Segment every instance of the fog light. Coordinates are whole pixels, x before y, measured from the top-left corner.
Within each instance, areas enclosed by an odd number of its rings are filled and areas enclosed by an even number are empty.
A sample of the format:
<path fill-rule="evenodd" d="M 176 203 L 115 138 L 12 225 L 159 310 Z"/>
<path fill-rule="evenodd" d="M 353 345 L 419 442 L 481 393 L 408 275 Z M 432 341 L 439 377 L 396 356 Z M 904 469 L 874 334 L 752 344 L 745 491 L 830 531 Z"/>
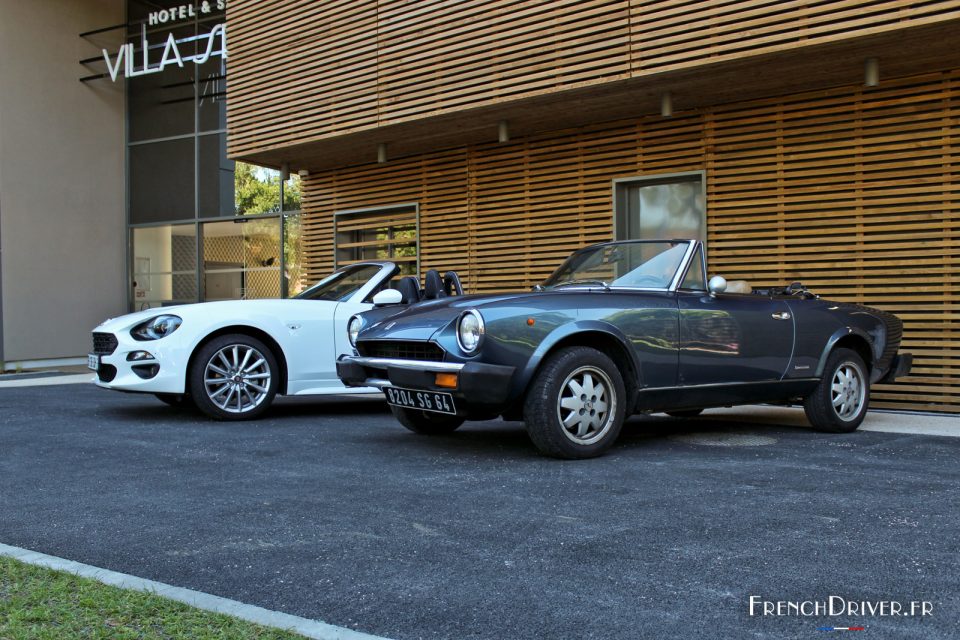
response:
<path fill-rule="evenodd" d="M 136 351 L 128 353 L 127 357 L 127 361 L 134 361 L 155 360 L 154 356 L 148 352 L 144 351 Z"/>
<path fill-rule="evenodd" d="M 436 373 L 435 385 L 439 387 L 456 389 L 458 384 L 458 375 L 454 373 Z"/>

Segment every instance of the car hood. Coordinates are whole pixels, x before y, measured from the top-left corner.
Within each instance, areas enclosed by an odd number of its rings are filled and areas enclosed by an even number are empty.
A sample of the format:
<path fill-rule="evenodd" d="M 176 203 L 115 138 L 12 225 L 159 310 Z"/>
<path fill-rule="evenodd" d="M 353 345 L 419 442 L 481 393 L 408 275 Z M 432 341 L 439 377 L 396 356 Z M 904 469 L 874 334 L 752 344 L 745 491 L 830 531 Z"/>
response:
<path fill-rule="evenodd" d="M 542 306 L 548 299 L 558 295 L 567 295 L 567 292 L 519 292 L 521 293 L 455 296 L 402 307 L 384 307 L 365 312 L 363 315 L 365 326 L 358 337 L 362 340 L 389 339 L 398 340 L 429 340 L 434 334 L 454 321 L 464 310 L 473 309 L 483 310 L 490 307 L 507 305 L 519 308 L 537 308 Z"/>
<path fill-rule="evenodd" d="M 109 319 L 96 327 L 95 331 L 115 332 L 128 329 L 157 316 L 168 314 L 177 315 L 185 321 L 206 319 L 210 320 L 230 318 L 242 323 L 244 319 L 260 315 L 277 315 L 283 312 L 284 307 L 297 304 L 306 304 L 318 310 L 329 307 L 330 314 L 338 302 L 321 300 L 273 299 L 262 299 L 260 300 L 233 300 L 199 303 L 153 308 L 124 315 Z"/>

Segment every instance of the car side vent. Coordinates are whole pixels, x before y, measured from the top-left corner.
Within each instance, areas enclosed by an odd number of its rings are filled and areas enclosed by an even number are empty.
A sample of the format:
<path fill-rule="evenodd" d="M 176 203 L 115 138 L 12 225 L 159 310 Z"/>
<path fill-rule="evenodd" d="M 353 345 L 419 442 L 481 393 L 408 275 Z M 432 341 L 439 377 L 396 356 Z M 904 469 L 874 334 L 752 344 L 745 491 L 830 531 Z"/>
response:
<path fill-rule="evenodd" d="M 426 341 L 380 340 L 362 340 L 357 342 L 357 349 L 360 355 L 367 357 L 376 357 L 437 362 L 443 361 L 444 355 L 443 349 L 435 343 Z"/>

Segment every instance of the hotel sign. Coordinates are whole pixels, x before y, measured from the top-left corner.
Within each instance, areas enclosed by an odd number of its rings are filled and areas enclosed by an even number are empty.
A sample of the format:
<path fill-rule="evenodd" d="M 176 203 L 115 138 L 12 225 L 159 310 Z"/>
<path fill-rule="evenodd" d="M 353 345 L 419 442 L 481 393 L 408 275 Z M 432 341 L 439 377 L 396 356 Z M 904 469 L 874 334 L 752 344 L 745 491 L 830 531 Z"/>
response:
<path fill-rule="evenodd" d="M 168 33 L 165 44 L 151 44 L 148 40 L 146 30 L 148 26 L 161 26 L 195 18 L 216 11 L 223 11 L 226 7 L 226 0 L 213 0 L 192 4 L 188 4 L 152 12 L 148 16 L 147 23 L 143 25 L 140 44 L 141 56 L 137 59 L 135 43 L 125 43 L 113 57 L 105 48 L 102 51 L 110 77 L 115 83 L 121 75 L 129 78 L 162 72 L 167 66 L 174 65 L 183 68 L 188 61 L 200 66 L 213 57 L 228 58 L 226 24 L 216 24 L 209 33 L 177 39 L 173 33 Z M 197 42 L 197 53 L 186 56 L 181 55 L 181 44 Z M 158 51 L 162 48 L 163 52 L 158 61 L 151 53 L 151 49 Z"/>

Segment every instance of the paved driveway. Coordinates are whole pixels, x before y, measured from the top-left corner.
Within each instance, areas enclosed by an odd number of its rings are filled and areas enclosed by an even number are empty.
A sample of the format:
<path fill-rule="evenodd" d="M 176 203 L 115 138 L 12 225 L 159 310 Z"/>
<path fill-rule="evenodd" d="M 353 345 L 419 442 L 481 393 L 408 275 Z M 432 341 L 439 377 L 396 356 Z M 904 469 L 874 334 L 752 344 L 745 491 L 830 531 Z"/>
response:
<path fill-rule="evenodd" d="M 685 421 L 652 417 L 631 419 L 618 446 L 603 458 L 572 463 L 538 457 L 518 423 L 480 422 L 443 439 L 416 436 L 399 427 L 379 401 L 346 399 L 323 402 L 285 401 L 260 423 L 217 424 L 146 397 L 107 392 L 85 385 L 0 389 L 0 542 L 395 638 L 669 638 L 812 637 L 824 625 L 865 625 L 873 637 L 950 638 L 960 620 L 960 438 L 862 432 L 831 436 L 781 424 L 744 422 L 728 416 Z M 935 609 L 928 618 L 821 618 L 748 616 L 749 595 L 769 600 L 928 600 Z"/>

